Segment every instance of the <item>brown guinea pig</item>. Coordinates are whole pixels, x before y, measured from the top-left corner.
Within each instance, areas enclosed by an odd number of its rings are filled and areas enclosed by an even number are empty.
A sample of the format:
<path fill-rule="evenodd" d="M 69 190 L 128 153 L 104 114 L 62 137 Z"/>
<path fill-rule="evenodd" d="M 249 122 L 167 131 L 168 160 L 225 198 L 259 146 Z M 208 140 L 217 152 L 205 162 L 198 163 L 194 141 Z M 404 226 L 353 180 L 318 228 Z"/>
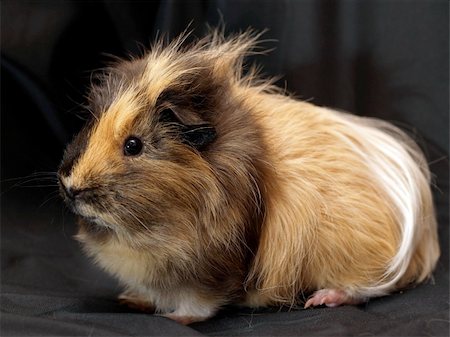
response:
<path fill-rule="evenodd" d="M 294 305 L 302 301 L 302 294 L 311 293 L 304 306 L 356 304 L 420 282 L 429 277 L 439 256 L 436 222 L 429 183 L 430 177 L 426 161 L 420 150 L 403 132 L 386 122 L 354 116 L 293 99 L 267 81 L 259 78 L 254 67 L 243 76 L 243 58 L 254 50 L 259 35 L 247 32 L 227 39 L 217 30 L 185 47 L 183 36 L 168 45 L 160 41 L 143 57 L 118 62 L 101 73 L 90 90 L 89 103 L 92 119 L 67 148 L 59 172 L 60 189 L 65 201 L 80 218 L 78 239 L 96 263 L 120 280 L 126 290 L 119 298 L 131 306 L 155 312 L 185 324 L 210 318 L 225 304 L 238 304 L 253 307 Z"/>

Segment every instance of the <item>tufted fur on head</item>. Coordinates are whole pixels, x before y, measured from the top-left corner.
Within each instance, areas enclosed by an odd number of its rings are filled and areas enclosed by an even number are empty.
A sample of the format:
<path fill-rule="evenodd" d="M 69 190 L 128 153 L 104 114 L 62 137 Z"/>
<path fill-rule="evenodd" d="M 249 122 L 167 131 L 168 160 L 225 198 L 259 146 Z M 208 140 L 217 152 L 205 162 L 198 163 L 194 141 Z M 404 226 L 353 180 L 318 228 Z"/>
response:
<path fill-rule="evenodd" d="M 226 38 L 216 29 L 206 37 L 186 46 L 184 35 L 169 44 L 159 41 L 142 57 L 116 62 L 98 75 L 88 97 L 92 119 L 67 148 L 59 172 L 61 192 L 68 204 L 81 217 L 78 237 L 87 253 L 101 266 L 119 279 L 127 289 L 121 299 L 140 308 L 150 308 L 184 323 L 206 319 L 227 303 L 239 303 L 251 306 L 292 305 L 301 300 L 301 294 L 323 289 L 337 291 L 341 298 L 324 304 L 354 303 L 422 281 L 429 276 L 439 255 L 435 220 L 426 162 L 418 147 L 402 132 L 386 122 L 347 115 L 293 99 L 272 85 L 272 81 L 259 79 L 254 66 L 244 74 L 244 58 L 255 51 L 259 35 L 249 32 Z"/>

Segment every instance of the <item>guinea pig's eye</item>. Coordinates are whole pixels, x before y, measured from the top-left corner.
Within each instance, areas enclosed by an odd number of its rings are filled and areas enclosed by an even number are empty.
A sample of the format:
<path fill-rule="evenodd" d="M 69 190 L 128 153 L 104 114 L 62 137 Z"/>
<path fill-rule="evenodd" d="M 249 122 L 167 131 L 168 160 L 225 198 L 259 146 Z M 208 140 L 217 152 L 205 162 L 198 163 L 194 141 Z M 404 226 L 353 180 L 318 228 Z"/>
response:
<path fill-rule="evenodd" d="M 143 146 L 142 142 L 139 138 L 132 136 L 128 138 L 127 138 L 124 144 L 124 154 L 127 156 L 135 156 L 140 154 L 142 150 Z"/>

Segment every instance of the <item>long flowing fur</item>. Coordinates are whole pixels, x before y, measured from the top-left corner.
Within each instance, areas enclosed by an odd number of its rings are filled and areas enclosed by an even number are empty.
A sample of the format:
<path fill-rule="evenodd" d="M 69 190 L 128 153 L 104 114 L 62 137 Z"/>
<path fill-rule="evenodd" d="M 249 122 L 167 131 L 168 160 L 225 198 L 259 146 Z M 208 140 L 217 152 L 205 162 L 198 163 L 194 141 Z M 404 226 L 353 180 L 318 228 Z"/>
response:
<path fill-rule="evenodd" d="M 436 224 L 430 188 L 430 175 L 423 155 L 416 145 L 399 129 L 385 122 L 345 114 L 279 98 L 273 108 L 286 115 L 292 109 L 294 114 L 304 109 L 303 120 L 294 118 L 271 124 L 269 133 L 273 138 L 274 129 L 283 129 L 290 137 L 281 142 L 277 138 L 274 152 L 280 166 L 275 169 L 281 176 L 272 187 L 273 210 L 268 206 L 259 248 L 250 277 L 256 280 L 256 287 L 266 297 L 257 296 L 256 304 L 262 305 L 276 301 L 293 304 L 301 291 L 325 288 L 346 289 L 352 297 L 363 298 L 383 295 L 408 284 L 423 281 L 432 271 L 439 255 Z"/>
<path fill-rule="evenodd" d="M 97 263 L 120 280 L 128 290 L 120 298 L 139 307 L 150 307 L 184 323 L 206 319 L 226 303 L 242 303 L 250 306 L 295 305 L 303 294 L 322 289 L 342 290 L 355 301 L 386 294 L 429 277 L 439 256 L 436 224 L 430 188 L 430 176 L 424 156 L 414 142 L 396 127 L 382 121 L 353 116 L 296 100 L 274 86 L 272 80 L 261 79 L 255 66 L 244 71 L 244 57 L 257 52 L 258 34 L 248 32 L 227 38 L 218 29 L 186 47 L 186 34 L 168 44 L 160 41 L 143 57 L 114 63 L 98 75 L 89 95 L 89 108 L 95 116 L 67 149 L 59 174 L 62 193 L 75 212 L 82 217 L 78 238 Z M 181 131 L 197 124 L 215 130 L 216 139 L 201 149 L 184 142 Z M 122 146 L 129 135 L 142 137 L 143 154 L 131 158 L 124 156 Z M 160 116 L 169 110 L 175 123 L 165 124 Z M 77 198 L 69 197 L 71 190 L 80 191 Z"/>

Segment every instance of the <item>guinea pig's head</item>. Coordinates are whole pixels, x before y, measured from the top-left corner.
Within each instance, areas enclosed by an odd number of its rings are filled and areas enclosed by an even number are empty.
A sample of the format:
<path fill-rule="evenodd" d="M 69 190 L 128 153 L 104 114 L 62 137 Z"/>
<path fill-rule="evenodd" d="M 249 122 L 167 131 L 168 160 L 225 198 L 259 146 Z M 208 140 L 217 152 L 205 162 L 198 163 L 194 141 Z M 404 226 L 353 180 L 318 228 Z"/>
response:
<path fill-rule="evenodd" d="M 126 236 L 132 234 L 171 233 L 189 229 L 198 232 L 213 229 L 225 236 L 233 230 L 218 224 L 219 219 L 230 219 L 231 223 L 244 222 L 260 208 L 257 157 L 262 160 L 262 149 L 258 130 L 246 112 L 240 91 L 250 87 L 248 77 L 241 76 L 242 59 L 254 43 L 255 37 L 249 34 L 226 40 L 216 33 L 187 47 L 182 47 L 182 38 L 164 47 L 162 42 L 141 58 L 118 62 L 101 73 L 92 87 L 88 99 L 91 119 L 66 149 L 59 171 L 59 180 L 61 193 L 68 206 L 96 231 L 102 230 Z"/>

